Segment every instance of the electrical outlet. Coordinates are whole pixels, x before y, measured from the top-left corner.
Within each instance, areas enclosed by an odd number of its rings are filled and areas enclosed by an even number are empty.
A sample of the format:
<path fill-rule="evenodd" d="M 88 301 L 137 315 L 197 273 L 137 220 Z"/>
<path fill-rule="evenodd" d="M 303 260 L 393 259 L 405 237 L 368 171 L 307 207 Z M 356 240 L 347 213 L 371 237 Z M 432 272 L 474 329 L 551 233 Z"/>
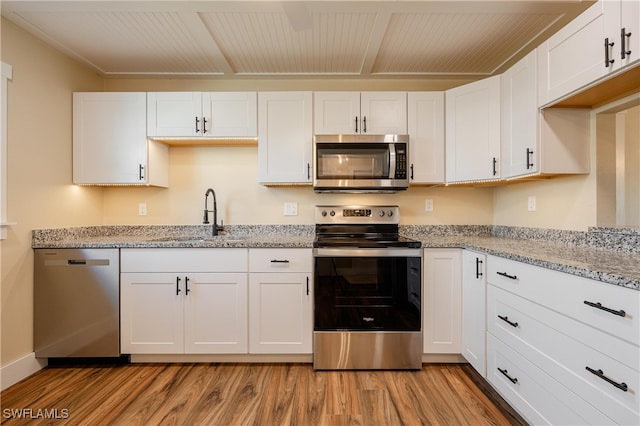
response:
<path fill-rule="evenodd" d="M 536 196 L 532 195 L 530 196 L 528 196 L 528 211 L 536 211 Z"/>
<path fill-rule="evenodd" d="M 433 212 L 434 207 L 433 200 L 434 199 L 425 199 L 425 211 L 428 212 Z"/>
<path fill-rule="evenodd" d="M 139 203 L 138 208 L 138 214 L 141 216 L 146 216 L 147 214 L 147 204 L 145 203 Z"/>
<path fill-rule="evenodd" d="M 286 216 L 297 216 L 298 214 L 297 210 L 298 206 L 297 202 L 285 202 L 284 205 L 284 210 L 283 214 Z"/>

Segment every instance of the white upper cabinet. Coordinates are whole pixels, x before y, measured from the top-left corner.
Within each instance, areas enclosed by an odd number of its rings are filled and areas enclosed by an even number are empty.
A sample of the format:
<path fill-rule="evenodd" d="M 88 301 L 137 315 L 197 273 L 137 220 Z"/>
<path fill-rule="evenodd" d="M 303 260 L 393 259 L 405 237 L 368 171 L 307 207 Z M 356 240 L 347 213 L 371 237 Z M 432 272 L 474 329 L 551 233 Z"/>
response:
<path fill-rule="evenodd" d="M 446 182 L 460 182 L 490 180 L 500 180 L 501 106 L 501 76 L 495 76 L 468 84 L 446 91 L 446 127 Z"/>
<path fill-rule="evenodd" d="M 407 97 L 407 106 L 408 112 L 407 117 L 408 133 L 410 137 L 409 149 L 410 169 L 410 176 L 411 184 L 422 184 L 443 183 L 445 178 L 444 167 L 445 162 L 444 111 L 444 92 L 408 92 Z"/>
<path fill-rule="evenodd" d="M 314 92 L 314 134 L 407 134 L 407 92 Z"/>
<path fill-rule="evenodd" d="M 259 112 L 258 163 L 258 175 L 260 184 L 312 184 L 312 141 L 313 137 L 312 118 L 312 92 L 260 92 L 258 96 Z"/>
<path fill-rule="evenodd" d="M 522 59 L 502 75 L 502 178 L 508 178 L 538 174 L 576 174 L 589 172 L 589 121 L 590 113 L 588 109 L 555 109 L 551 108 L 539 111 L 538 106 L 537 53 L 534 51 Z"/>
<path fill-rule="evenodd" d="M 148 92 L 147 97 L 148 106 L 147 123 L 147 132 L 149 137 L 231 137 L 242 137 L 255 138 L 257 134 L 257 92 Z"/>
<path fill-rule="evenodd" d="M 600 0 L 538 47 L 540 74 L 540 106 L 551 103 L 577 91 L 637 61 L 640 56 L 640 6 L 638 0 Z"/>
<path fill-rule="evenodd" d="M 168 186 L 168 148 L 160 143 L 147 140 L 146 129 L 146 94 L 142 92 L 75 92 L 73 96 L 73 180 L 74 184 L 97 185 L 141 185 Z"/>

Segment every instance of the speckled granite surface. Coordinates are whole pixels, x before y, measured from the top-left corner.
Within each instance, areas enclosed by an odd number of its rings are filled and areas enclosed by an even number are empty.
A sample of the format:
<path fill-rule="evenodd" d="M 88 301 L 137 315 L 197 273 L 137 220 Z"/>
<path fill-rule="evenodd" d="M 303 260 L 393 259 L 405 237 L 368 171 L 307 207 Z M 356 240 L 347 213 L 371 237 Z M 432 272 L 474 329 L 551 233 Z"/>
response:
<path fill-rule="evenodd" d="M 495 226 L 454 225 L 407 225 L 400 228 L 402 235 L 422 241 L 424 248 L 465 248 L 612 284 L 640 291 L 640 229 L 593 228 L 586 232 Z M 260 248 L 268 247 L 311 248 L 314 236 L 314 225 L 229 225 L 220 236 L 211 237 L 211 226 L 191 225 L 172 226 L 151 225 L 147 226 L 114 226 L 33 230 L 33 248 L 125 248 L 148 247 L 229 247 Z"/>

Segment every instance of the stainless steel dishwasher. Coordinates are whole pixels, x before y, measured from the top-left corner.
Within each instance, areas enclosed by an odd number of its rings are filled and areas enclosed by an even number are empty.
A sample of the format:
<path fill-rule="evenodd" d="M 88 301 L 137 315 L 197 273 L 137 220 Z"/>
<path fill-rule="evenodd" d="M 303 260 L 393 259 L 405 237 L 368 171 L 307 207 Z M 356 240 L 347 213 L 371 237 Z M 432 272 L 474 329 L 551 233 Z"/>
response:
<path fill-rule="evenodd" d="M 119 330 L 119 249 L 36 249 L 34 260 L 34 347 L 36 357 L 64 358 L 68 357 L 79 358 L 120 357 Z"/>

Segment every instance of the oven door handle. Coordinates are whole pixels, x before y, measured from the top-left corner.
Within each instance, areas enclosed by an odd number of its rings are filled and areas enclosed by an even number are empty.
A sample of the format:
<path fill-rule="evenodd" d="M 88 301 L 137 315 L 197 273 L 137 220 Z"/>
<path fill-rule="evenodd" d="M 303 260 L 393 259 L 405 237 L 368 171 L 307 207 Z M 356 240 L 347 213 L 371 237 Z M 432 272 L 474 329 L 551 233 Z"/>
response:
<path fill-rule="evenodd" d="M 313 248 L 313 257 L 422 257 L 422 249 L 398 248 L 382 248 L 378 249 L 374 248 L 368 248 L 364 249 L 356 248 Z"/>

